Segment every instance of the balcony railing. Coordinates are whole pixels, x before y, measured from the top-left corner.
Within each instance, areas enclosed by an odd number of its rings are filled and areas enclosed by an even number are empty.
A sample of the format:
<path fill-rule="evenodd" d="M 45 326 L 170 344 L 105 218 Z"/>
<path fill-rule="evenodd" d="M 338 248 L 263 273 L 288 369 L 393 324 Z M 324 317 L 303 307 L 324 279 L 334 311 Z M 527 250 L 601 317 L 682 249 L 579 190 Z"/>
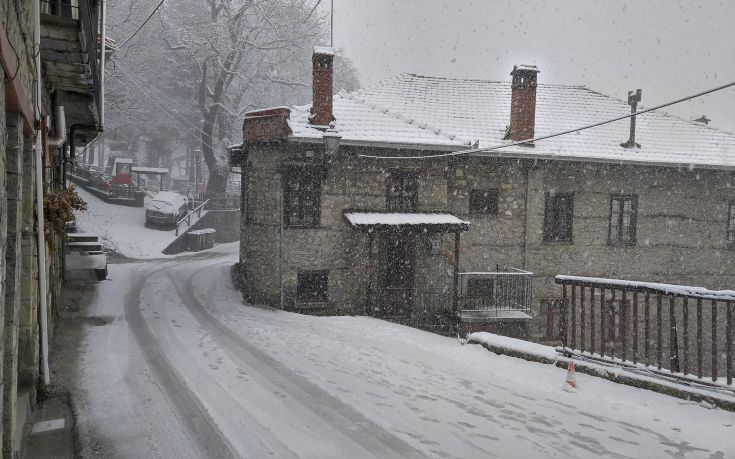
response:
<path fill-rule="evenodd" d="M 460 273 L 460 279 L 459 308 L 461 312 L 475 312 L 499 318 L 523 318 L 530 317 L 533 273 L 519 269 L 497 264 L 495 272 L 468 272 Z"/>
<path fill-rule="evenodd" d="M 562 284 L 561 319 L 561 333 L 565 349 L 605 359 L 638 365 L 656 370 L 665 370 L 686 377 L 693 373 L 700 379 L 708 372 L 713 382 L 724 379 L 728 385 L 732 385 L 733 369 L 732 345 L 733 335 L 733 311 L 735 307 L 735 291 L 715 291 L 698 287 L 609 279 L 569 276 L 556 276 L 556 283 Z"/>

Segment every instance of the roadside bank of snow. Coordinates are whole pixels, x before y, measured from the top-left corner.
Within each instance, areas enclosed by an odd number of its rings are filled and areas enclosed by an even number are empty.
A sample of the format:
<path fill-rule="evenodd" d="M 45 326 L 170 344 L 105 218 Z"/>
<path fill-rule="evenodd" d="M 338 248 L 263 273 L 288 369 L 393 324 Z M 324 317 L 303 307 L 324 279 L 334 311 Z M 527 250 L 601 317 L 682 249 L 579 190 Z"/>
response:
<path fill-rule="evenodd" d="M 174 230 L 159 230 L 145 227 L 145 208 L 131 207 L 107 203 L 77 186 L 78 195 L 88 204 L 88 211 L 76 211 L 77 225 L 79 231 L 97 234 L 104 247 L 128 257 L 144 259 L 165 257 L 161 251 L 176 238 Z M 146 197 L 146 201 L 151 198 Z"/>

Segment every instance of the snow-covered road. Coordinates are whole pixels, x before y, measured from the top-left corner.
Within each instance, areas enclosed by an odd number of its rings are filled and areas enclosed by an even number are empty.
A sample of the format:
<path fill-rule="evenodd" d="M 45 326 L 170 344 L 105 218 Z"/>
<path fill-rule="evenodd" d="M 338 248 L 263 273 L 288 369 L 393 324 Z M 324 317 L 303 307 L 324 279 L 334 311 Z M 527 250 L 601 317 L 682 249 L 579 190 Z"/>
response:
<path fill-rule="evenodd" d="M 212 251 L 174 259 L 111 266 L 111 281 L 99 285 L 82 313 L 77 370 L 68 382 L 75 400 L 84 454 L 108 457 L 303 457 L 307 458 L 416 457 L 735 457 L 735 414 L 578 374 L 579 394 L 561 391 L 564 374 L 559 368 L 492 354 L 479 346 L 463 346 L 451 339 L 366 317 L 312 317 L 245 305 L 229 281 L 229 267 L 236 259 L 236 245 L 223 245 Z"/>

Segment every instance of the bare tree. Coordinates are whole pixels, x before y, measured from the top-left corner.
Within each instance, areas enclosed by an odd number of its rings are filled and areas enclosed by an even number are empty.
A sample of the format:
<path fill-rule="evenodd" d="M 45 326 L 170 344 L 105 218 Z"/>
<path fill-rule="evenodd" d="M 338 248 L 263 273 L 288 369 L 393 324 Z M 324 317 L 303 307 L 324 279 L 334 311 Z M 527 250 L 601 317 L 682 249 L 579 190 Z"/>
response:
<path fill-rule="evenodd" d="M 181 0 L 176 8 L 168 8 L 166 14 L 168 30 L 164 35 L 171 48 L 197 64 L 197 106 L 202 115 L 201 136 L 202 154 L 209 171 L 208 192 L 221 192 L 225 190 L 228 170 L 223 152 L 216 147 L 231 136 L 232 128 L 245 111 L 265 101 L 267 93 L 272 98 L 274 88 L 278 87 L 295 92 L 309 85 L 308 50 L 323 38 L 325 28 L 321 16 L 315 15 L 307 19 L 311 5 L 303 0 Z"/>

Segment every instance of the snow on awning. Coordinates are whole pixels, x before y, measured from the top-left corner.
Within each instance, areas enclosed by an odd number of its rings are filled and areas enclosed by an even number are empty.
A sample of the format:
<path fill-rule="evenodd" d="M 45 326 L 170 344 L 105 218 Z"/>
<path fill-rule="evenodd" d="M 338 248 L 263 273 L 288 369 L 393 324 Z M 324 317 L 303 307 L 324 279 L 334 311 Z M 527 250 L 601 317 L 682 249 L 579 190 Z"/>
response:
<path fill-rule="evenodd" d="M 165 168 L 147 167 L 137 166 L 132 167 L 132 172 L 136 173 L 145 174 L 150 174 L 163 175 L 169 173 L 169 169 Z"/>
<path fill-rule="evenodd" d="M 470 223 L 461 219 L 449 213 L 433 212 L 380 212 L 346 211 L 343 215 L 353 229 L 368 230 L 373 228 L 382 229 L 412 229 L 436 232 L 447 232 L 468 231 Z"/>

